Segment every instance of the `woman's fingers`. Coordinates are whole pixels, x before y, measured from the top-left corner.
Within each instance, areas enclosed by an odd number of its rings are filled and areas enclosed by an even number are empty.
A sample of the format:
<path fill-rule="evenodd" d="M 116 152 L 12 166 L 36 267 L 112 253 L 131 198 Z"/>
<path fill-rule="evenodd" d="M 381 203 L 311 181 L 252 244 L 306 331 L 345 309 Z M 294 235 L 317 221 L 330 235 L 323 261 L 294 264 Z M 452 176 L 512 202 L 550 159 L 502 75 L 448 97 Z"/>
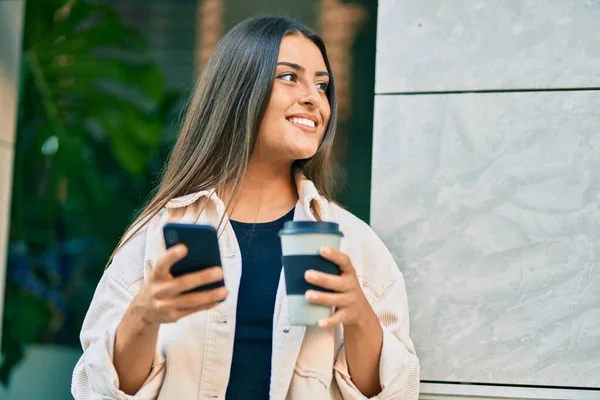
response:
<path fill-rule="evenodd" d="M 349 305 L 350 300 L 348 295 L 344 293 L 333 293 L 323 292 L 315 290 L 308 290 L 305 294 L 306 300 L 311 303 L 318 304 L 326 306 L 339 307 L 344 307 Z"/>
<path fill-rule="evenodd" d="M 157 302 L 159 308 L 166 310 L 178 310 L 195 309 L 209 305 L 223 300 L 227 297 L 228 293 L 225 287 L 221 287 L 205 291 L 188 293 L 177 295 L 179 296 L 164 299 Z"/>
<path fill-rule="evenodd" d="M 161 280 L 166 279 L 171 277 L 170 271 L 173 265 L 178 261 L 186 257 L 188 251 L 186 246 L 182 244 L 178 244 L 168 249 L 161 257 L 159 257 L 156 263 L 153 275 L 157 280 Z"/>
<path fill-rule="evenodd" d="M 347 314 L 347 310 L 338 310 L 330 317 L 319 320 L 318 325 L 319 327 L 324 329 L 331 328 L 344 323 L 346 319 Z"/>
<path fill-rule="evenodd" d="M 349 256 L 333 248 L 325 246 L 320 249 L 320 255 L 324 258 L 330 261 L 335 264 L 339 267 L 342 274 L 347 273 L 355 273 L 355 270 L 350 260 Z"/>
<path fill-rule="evenodd" d="M 224 286 L 210 290 L 183 294 L 175 298 L 174 303 L 174 307 L 178 309 L 194 309 L 222 301 L 226 299 L 228 295 L 228 291 Z"/>
<path fill-rule="evenodd" d="M 223 270 L 220 266 L 215 266 L 195 272 L 193 272 L 179 276 L 173 282 L 180 293 L 193 289 L 197 287 L 213 283 L 219 282 L 224 279 Z"/>
<path fill-rule="evenodd" d="M 164 287 L 164 291 L 163 295 L 166 297 L 175 296 L 198 287 L 217 282 L 223 280 L 223 271 L 221 267 L 211 267 L 202 270 L 185 274 L 172 279 Z"/>
<path fill-rule="evenodd" d="M 223 281 L 223 271 L 221 267 L 213 267 L 175 277 L 171 273 L 172 266 L 187 255 L 187 249 L 185 245 L 176 245 L 166 251 L 157 261 L 152 273 L 136 296 L 136 303 L 143 313 L 146 320 L 158 323 L 172 322 L 186 315 L 211 308 L 227 297 L 228 293 L 225 287 L 221 287 L 207 291 L 186 293 L 195 288 L 218 282 Z"/>
<path fill-rule="evenodd" d="M 352 288 L 352 282 L 348 278 L 348 276 L 340 276 L 326 273 L 314 270 L 308 270 L 305 274 L 305 279 L 307 282 L 319 287 L 337 292 L 346 292 Z"/>

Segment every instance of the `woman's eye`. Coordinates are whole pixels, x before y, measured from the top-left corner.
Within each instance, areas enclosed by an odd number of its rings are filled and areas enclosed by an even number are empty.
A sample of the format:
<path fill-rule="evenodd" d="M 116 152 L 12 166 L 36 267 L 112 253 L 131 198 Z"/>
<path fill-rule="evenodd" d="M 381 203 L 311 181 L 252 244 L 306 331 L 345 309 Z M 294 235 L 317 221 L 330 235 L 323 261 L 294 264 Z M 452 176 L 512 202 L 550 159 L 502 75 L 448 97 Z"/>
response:
<path fill-rule="evenodd" d="M 328 86 L 328 84 L 324 82 L 320 82 L 316 84 L 317 88 L 322 91 L 326 91 L 326 90 Z"/>
<path fill-rule="evenodd" d="M 278 76 L 279 79 L 287 81 L 294 82 L 297 80 L 296 77 L 297 76 L 293 73 L 285 73 Z"/>

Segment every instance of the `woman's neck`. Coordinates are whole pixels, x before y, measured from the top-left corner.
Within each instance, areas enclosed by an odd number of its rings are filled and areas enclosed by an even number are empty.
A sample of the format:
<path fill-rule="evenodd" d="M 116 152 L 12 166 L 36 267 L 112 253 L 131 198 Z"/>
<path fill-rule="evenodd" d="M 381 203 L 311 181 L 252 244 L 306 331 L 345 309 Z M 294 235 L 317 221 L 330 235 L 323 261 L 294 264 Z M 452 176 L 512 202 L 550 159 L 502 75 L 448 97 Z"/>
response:
<path fill-rule="evenodd" d="M 255 160 L 250 161 L 245 175 L 241 183 L 237 197 L 233 202 L 233 209 L 229 209 L 229 217 L 233 220 L 243 222 L 269 222 L 275 220 L 289 212 L 295 205 L 298 199 L 297 191 L 292 173 L 291 165 L 276 165 Z M 224 199 L 227 203 L 232 194 L 226 194 Z"/>

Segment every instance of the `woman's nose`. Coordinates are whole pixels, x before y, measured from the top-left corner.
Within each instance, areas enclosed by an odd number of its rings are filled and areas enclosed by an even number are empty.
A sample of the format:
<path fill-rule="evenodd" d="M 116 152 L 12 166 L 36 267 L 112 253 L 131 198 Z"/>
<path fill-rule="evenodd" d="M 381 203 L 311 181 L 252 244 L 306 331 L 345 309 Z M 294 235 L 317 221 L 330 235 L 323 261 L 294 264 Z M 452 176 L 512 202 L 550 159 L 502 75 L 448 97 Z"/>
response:
<path fill-rule="evenodd" d="M 317 88 L 313 86 L 312 86 L 308 88 L 307 88 L 306 92 L 305 92 L 300 101 L 303 105 L 310 106 L 317 108 L 320 106 L 321 102 L 321 98 Z"/>

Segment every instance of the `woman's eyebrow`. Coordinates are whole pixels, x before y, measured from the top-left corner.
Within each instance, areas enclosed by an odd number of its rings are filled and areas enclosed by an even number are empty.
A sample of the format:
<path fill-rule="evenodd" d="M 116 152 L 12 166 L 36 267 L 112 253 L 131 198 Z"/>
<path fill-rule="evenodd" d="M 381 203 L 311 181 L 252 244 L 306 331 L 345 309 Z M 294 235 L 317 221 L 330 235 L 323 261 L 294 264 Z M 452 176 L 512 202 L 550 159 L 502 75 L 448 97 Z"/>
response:
<path fill-rule="evenodd" d="M 281 65 L 287 66 L 301 72 L 305 72 L 306 71 L 304 67 L 296 63 L 289 62 L 285 61 L 282 61 L 277 63 L 278 66 Z M 325 76 L 330 77 L 330 74 L 326 71 L 317 71 L 314 76 Z"/>

